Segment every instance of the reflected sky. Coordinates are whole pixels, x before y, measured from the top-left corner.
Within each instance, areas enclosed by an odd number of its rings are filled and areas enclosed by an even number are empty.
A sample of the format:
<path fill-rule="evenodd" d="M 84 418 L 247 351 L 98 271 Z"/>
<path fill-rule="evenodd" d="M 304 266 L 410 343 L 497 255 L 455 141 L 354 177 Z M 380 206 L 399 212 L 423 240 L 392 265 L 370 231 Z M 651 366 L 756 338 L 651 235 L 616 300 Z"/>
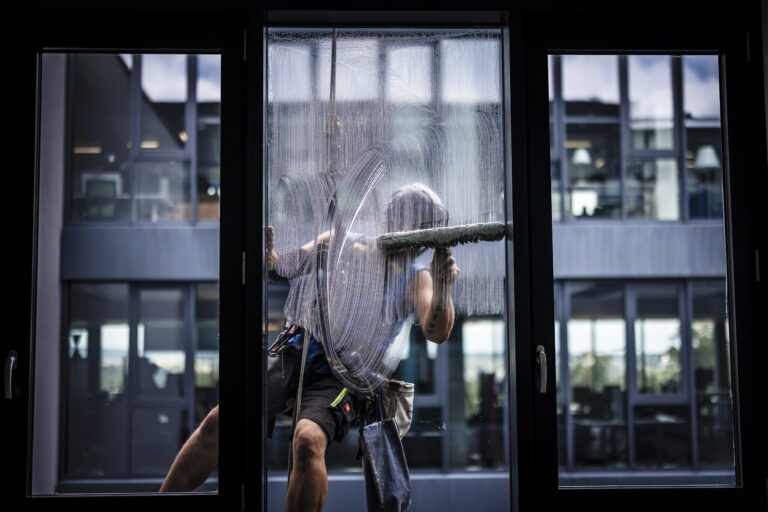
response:
<path fill-rule="evenodd" d="M 562 59 L 562 71 L 563 99 L 567 101 L 597 101 L 615 104 L 619 103 L 618 57 L 609 55 L 564 55 Z"/>
<path fill-rule="evenodd" d="M 185 102 L 187 97 L 187 55 L 144 55 L 142 61 L 141 82 L 144 93 L 154 102 Z"/>
<path fill-rule="evenodd" d="M 714 55 L 699 55 L 697 56 L 683 56 L 684 110 L 687 117 L 720 119 L 718 57 Z"/>
<path fill-rule="evenodd" d="M 215 102 L 217 103 L 221 101 L 221 55 L 198 55 L 197 102 Z"/>
<path fill-rule="evenodd" d="M 672 96 L 671 62 L 670 56 L 648 55 L 633 55 L 628 58 L 630 113 L 631 119 L 672 119 L 673 115 Z"/>

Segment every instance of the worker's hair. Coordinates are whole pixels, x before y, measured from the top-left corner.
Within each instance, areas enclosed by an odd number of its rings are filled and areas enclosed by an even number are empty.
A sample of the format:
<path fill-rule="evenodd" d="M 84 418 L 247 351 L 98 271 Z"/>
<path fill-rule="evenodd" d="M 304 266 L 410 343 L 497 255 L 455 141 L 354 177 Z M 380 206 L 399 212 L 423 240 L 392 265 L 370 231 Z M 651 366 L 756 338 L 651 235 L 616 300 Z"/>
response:
<path fill-rule="evenodd" d="M 391 199 L 387 205 L 385 214 L 386 218 L 386 231 L 390 232 L 401 231 L 409 231 L 428 228 L 445 226 L 448 222 L 448 213 L 442 202 L 435 192 L 428 187 L 420 183 L 413 183 L 397 189 L 393 194 Z"/>

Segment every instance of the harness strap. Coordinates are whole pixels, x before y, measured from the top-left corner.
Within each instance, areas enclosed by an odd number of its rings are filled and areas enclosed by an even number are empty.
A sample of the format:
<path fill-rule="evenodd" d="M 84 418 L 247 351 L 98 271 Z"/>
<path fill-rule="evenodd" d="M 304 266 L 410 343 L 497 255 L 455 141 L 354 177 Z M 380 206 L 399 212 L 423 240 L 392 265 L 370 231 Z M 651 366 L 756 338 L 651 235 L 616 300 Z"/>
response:
<path fill-rule="evenodd" d="M 291 435 L 294 435 L 300 412 L 302 399 L 303 385 L 308 350 L 311 339 L 311 333 L 305 329 L 303 335 L 303 343 L 301 360 L 299 381 L 296 399 L 292 421 Z M 287 483 L 290 483 L 293 468 L 292 451 L 292 441 L 289 442 L 288 465 Z"/>

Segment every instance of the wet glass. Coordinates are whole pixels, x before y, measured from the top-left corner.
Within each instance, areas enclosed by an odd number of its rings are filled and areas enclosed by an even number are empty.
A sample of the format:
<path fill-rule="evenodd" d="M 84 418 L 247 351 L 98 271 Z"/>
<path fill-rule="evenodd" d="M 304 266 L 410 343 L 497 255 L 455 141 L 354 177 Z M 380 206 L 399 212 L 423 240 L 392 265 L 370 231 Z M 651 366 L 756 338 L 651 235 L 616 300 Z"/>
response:
<path fill-rule="evenodd" d="M 672 57 L 662 55 L 632 55 L 627 57 L 628 63 L 628 85 L 631 147 L 636 150 L 669 149 L 674 148 L 674 115 L 672 87 Z"/>
<path fill-rule="evenodd" d="M 365 325 L 368 339 L 391 328 L 386 316 L 379 323 L 368 321 L 387 309 L 375 303 L 393 296 L 406 316 L 395 339 L 387 339 L 383 347 L 402 343 L 391 378 L 416 384 L 412 423 L 402 442 L 409 468 L 433 474 L 451 474 L 451 490 L 472 486 L 467 472 L 484 471 L 493 490 L 481 498 L 489 508 L 508 508 L 508 413 L 503 245 L 497 242 L 455 247 L 452 253 L 462 273 L 451 289 L 455 318 L 449 338 L 440 345 L 430 340 L 430 321 L 411 323 L 413 304 L 398 298 L 399 284 L 383 292 L 363 279 L 384 270 L 389 277 L 429 271 L 433 250 L 415 251 L 403 261 L 378 262 L 379 249 L 368 243 L 387 229 L 384 215 L 396 189 L 418 182 L 432 190 L 448 211 L 448 225 L 503 220 L 501 34 L 496 30 L 339 29 L 334 60 L 334 37 L 331 29 L 270 29 L 267 36 L 266 153 L 267 225 L 273 227 L 278 264 L 266 281 L 266 347 L 272 347 L 283 329 L 292 323 L 307 328 L 314 317 L 303 308 L 315 300 L 304 290 L 315 290 L 314 268 L 327 277 L 320 293 L 324 295 L 315 329 L 326 346 L 356 341 L 358 324 Z M 326 509 L 344 509 L 351 502 L 364 502 L 358 435 L 354 425 L 344 437 L 329 444 L 325 457 L 329 483 Z M 269 510 L 284 509 L 291 416 L 279 413 L 271 422 L 267 453 Z M 318 246 L 316 260 L 307 260 L 303 247 L 325 232 L 324 220 L 331 214 L 338 222 L 355 209 L 359 212 L 343 231 L 335 223 L 334 234 Z M 373 259 L 330 266 L 361 254 L 374 254 Z M 435 501 L 435 492 L 425 496 L 414 490 L 412 502 Z M 449 511 L 468 508 L 460 503 L 442 500 Z M 337 258 L 324 260 L 324 251 L 341 250 Z M 340 232 L 350 243 L 336 246 Z"/>
<path fill-rule="evenodd" d="M 659 158 L 651 160 L 628 160 L 626 164 L 626 174 L 625 185 L 627 216 L 631 218 L 639 218 L 663 220 L 678 220 L 680 216 L 680 184 L 677 161 L 673 158 Z"/>
<path fill-rule="evenodd" d="M 565 144 L 567 159 L 567 208 L 569 218 L 579 219 L 600 218 L 617 218 L 621 216 L 621 204 L 619 136 L 618 126 L 614 124 L 567 124 L 566 129 L 566 139 Z"/>

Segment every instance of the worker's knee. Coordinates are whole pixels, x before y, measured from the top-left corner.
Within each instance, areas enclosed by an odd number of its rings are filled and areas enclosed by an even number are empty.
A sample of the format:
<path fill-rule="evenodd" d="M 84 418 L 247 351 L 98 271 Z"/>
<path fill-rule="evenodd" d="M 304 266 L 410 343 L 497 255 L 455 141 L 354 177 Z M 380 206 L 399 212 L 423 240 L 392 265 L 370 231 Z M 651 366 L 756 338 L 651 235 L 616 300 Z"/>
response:
<path fill-rule="evenodd" d="M 328 437 L 324 430 L 318 425 L 310 420 L 302 419 L 297 425 L 293 438 L 293 450 L 297 461 L 309 461 L 315 459 L 322 459 L 328 442 Z"/>

